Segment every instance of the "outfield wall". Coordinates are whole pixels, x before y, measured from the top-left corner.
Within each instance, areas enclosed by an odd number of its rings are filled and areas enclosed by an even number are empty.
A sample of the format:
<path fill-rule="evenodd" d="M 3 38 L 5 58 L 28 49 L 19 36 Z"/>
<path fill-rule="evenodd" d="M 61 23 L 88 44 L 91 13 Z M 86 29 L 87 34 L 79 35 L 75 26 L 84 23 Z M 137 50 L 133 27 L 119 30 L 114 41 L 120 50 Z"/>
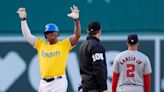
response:
<path fill-rule="evenodd" d="M 37 54 L 35 50 L 27 43 L 25 41 L 22 36 L 1 36 L 0 39 L 0 74 L 1 72 L 0 81 L 0 92 L 35 92 L 38 88 L 40 76 L 39 78 L 39 67 Z M 163 58 L 164 50 L 164 37 L 160 35 L 139 35 L 140 40 L 140 46 L 139 50 L 146 54 L 150 59 L 152 67 L 153 72 L 152 75 L 152 92 L 164 92 L 164 72 L 162 72 L 164 64 L 162 61 L 164 61 L 164 56 Z M 115 35 L 111 36 L 103 36 L 101 41 L 104 46 L 106 50 L 106 54 L 108 71 L 108 86 L 110 90 L 111 88 L 111 79 L 112 75 L 111 67 L 114 59 L 116 55 L 117 54 L 121 51 L 127 49 L 126 44 L 126 35 Z M 79 72 L 79 60 L 77 52 L 78 52 L 78 48 L 81 43 L 85 38 L 86 37 L 82 36 L 76 48 L 74 48 L 72 52 L 69 55 L 68 61 L 67 64 L 67 77 L 69 81 L 69 83 L 68 92 L 77 92 L 77 89 L 80 84 L 81 78 Z M 63 39 L 68 36 L 63 36 L 59 39 Z"/>

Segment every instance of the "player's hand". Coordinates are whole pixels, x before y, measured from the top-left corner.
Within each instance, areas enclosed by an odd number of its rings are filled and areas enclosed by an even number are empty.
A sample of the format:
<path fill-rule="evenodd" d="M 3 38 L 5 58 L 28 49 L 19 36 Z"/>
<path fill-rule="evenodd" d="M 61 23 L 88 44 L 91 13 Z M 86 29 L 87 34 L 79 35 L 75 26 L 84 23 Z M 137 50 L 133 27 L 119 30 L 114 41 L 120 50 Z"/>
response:
<path fill-rule="evenodd" d="M 17 12 L 19 15 L 20 19 L 23 19 L 27 17 L 27 14 L 25 8 L 19 8 Z"/>
<path fill-rule="evenodd" d="M 79 12 L 80 12 L 77 6 L 73 5 L 73 7 L 70 7 L 71 11 L 71 13 L 69 14 L 67 14 L 67 16 L 73 18 L 74 19 L 78 19 L 79 17 Z"/>

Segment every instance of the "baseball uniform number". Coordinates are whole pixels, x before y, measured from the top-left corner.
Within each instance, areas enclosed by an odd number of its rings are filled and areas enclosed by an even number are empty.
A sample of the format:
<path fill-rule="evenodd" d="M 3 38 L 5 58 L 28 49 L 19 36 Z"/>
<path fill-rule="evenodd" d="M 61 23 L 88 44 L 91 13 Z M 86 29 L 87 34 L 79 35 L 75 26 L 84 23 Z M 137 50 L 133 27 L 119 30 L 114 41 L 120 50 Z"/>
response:
<path fill-rule="evenodd" d="M 135 65 L 133 64 L 127 64 L 127 77 L 134 77 Z"/>

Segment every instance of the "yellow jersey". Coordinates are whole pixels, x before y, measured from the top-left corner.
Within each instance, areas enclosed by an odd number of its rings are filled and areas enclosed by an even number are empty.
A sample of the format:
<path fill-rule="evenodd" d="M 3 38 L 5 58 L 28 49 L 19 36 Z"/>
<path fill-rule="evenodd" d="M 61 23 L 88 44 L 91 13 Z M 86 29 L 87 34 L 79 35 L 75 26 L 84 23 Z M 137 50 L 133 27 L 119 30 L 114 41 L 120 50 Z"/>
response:
<path fill-rule="evenodd" d="M 39 59 L 40 69 L 40 73 L 41 77 L 48 78 L 57 76 L 62 75 L 66 73 L 65 70 L 66 72 L 66 63 L 68 56 L 69 52 L 73 47 L 70 42 L 69 38 L 65 39 L 66 40 L 59 41 L 56 43 L 52 45 L 48 44 L 50 43 L 43 40 L 36 38 L 35 44 L 34 48 L 37 50 Z"/>

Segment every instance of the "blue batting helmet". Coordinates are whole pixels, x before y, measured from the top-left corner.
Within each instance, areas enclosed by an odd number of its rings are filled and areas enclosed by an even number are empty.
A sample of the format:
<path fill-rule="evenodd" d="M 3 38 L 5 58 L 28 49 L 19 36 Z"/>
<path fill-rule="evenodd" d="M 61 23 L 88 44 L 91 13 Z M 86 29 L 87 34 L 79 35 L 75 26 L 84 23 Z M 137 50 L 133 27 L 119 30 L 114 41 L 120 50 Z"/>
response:
<path fill-rule="evenodd" d="M 50 23 L 46 25 L 45 28 L 46 28 L 44 33 L 55 32 L 59 32 L 58 26 L 52 23 Z"/>

